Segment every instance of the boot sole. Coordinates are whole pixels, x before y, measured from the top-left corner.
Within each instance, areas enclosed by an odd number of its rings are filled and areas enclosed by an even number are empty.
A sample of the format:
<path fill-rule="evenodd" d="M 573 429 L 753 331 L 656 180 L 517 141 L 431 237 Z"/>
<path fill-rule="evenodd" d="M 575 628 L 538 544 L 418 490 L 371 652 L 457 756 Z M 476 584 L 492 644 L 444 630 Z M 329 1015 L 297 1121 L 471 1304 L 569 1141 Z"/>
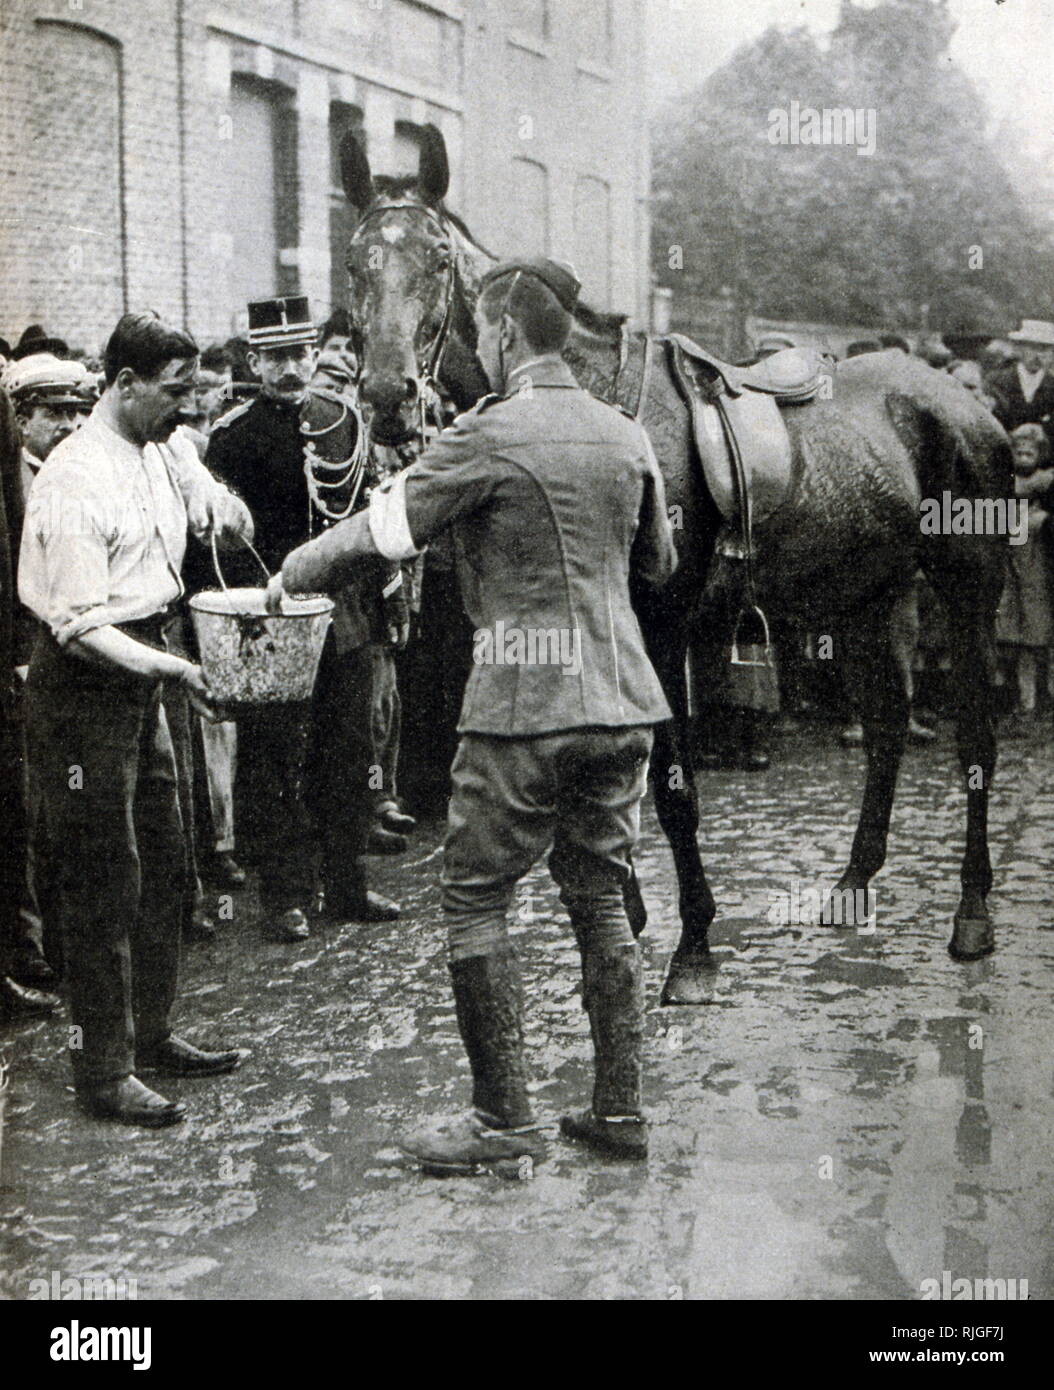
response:
<path fill-rule="evenodd" d="M 231 1063 L 206 1067 L 184 1069 L 157 1064 L 148 1063 L 136 1064 L 136 1075 L 164 1075 L 188 1079 L 204 1078 L 229 1074 L 238 1069 L 243 1059 L 239 1058 Z"/>
<path fill-rule="evenodd" d="M 181 1122 L 187 1117 L 185 1110 L 162 1112 L 158 1115 L 142 1114 L 128 1114 L 103 1108 L 95 1108 L 91 1104 L 78 1101 L 79 1107 L 88 1117 L 154 1129 L 166 1128 Z"/>
<path fill-rule="evenodd" d="M 646 1136 L 642 1144 L 622 1144 L 605 1134 L 600 1134 L 595 1131 L 581 1128 L 573 1117 L 564 1116 L 560 1122 L 560 1130 L 565 1137 L 586 1145 L 595 1151 L 606 1156 L 631 1161 L 647 1161 L 650 1144 Z"/>

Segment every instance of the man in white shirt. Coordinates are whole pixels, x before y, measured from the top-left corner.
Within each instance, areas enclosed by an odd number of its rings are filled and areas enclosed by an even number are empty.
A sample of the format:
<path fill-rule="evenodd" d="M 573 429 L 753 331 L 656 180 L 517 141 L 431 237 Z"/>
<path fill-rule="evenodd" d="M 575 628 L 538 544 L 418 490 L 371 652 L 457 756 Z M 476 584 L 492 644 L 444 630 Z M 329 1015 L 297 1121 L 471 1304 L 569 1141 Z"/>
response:
<path fill-rule="evenodd" d="M 33 652 L 28 677 L 28 729 L 31 757 L 40 777 L 47 827 L 61 857 L 56 888 L 72 1022 L 70 1052 L 78 1101 L 91 1114 L 157 1127 L 181 1120 L 185 1110 L 146 1087 L 133 1073 L 148 1069 L 188 1076 L 228 1072 L 239 1064 L 241 1052 L 205 1053 L 171 1034 L 169 1016 L 176 994 L 186 863 L 171 739 L 161 704 L 161 681 L 179 682 L 196 710 L 212 717 L 217 713 L 201 668 L 165 649 L 165 623 L 183 590 L 180 574 L 188 530 L 227 546 L 252 537 L 252 520 L 244 504 L 211 477 L 178 425 L 192 405 L 198 352 L 192 339 L 145 312 L 122 317 L 105 349 L 106 390 L 83 427 L 55 448 L 31 487 L 23 531 L 19 569 L 19 597 L 44 625 Z"/>

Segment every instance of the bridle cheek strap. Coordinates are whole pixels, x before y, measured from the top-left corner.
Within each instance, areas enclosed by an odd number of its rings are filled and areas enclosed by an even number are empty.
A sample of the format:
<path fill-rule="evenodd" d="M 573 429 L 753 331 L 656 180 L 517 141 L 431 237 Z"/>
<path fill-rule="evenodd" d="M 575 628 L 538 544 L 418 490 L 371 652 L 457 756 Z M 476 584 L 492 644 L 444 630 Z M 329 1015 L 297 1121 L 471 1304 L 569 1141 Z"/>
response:
<path fill-rule="evenodd" d="M 415 380 L 419 419 L 419 429 L 422 446 L 442 428 L 438 379 L 452 324 L 454 302 L 457 283 L 457 253 L 453 249 L 454 239 L 441 218 L 427 206 L 415 203 L 384 203 L 372 208 L 361 220 L 355 232 L 356 239 L 371 220 L 388 212 L 409 212 L 423 217 L 430 222 L 452 243 L 452 257 L 444 293 L 443 315 L 436 333 L 423 355 L 414 354 L 417 373 Z"/>

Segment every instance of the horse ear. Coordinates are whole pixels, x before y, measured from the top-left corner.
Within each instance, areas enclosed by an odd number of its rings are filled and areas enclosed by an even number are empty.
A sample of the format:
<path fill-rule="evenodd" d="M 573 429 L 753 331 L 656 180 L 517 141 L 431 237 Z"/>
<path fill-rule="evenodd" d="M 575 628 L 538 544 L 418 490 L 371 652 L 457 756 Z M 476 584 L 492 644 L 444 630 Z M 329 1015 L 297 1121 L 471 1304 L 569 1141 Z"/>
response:
<path fill-rule="evenodd" d="M 373 198 L 373 184 L 369 162 L 363 146 L 355 134 L 353 130 L 347 130 L 342 139 L 340 149 L 340 161 L 343 189 L 350 204 L 360 211 L 364 211 Z"/>
<path fill-rule="evenodd" d="M 432 206 L 440 203 L 449 189 L 450 173 L 444 137 L 434 124 L 429 123 L 422 127 L 418 175 L 417 180 L 419 191 L 426 202 Z"/>

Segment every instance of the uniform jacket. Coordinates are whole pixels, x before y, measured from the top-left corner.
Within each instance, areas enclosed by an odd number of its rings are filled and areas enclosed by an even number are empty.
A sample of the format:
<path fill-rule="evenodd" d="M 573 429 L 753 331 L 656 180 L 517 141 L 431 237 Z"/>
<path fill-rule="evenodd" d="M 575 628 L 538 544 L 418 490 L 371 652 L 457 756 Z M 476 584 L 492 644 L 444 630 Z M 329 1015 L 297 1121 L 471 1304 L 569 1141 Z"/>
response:
<path fill-rule="evenodd" d="M 299 408 L 261 394 L 221 416 L 212 427 L 205 458 L 206 465 L 248 504 L 256 526 L 255 547 L 271 573 L 278 572 L 286 555 L 321 529 L 321 519 L 313 514 L 305 476 Z M 355 575 L 341 590 L 334 622 L 340 652 L 384 638 L 381 595 L 391 567 L 379 561 Z M 258 587 L 265 582 L 256 561 L 247 553 L 224 556 L 223 567 L 227 585 Z M 215 587 L 211 557 L 195 554 L 186 587 L 191 591 Z"/>
<path fill-rule="evenodd" d="M 205 456 L 206 466 L 246 502 L 255 520 L 255 547 L 271 573 L 279 568 L 286 553 L 310 537 L 309 499 L 303 469 L 303 443 L 299 429 L 299 408 L 261 394 L 251 401 L 234 408 L 214 423 Z M 227 583 L 258 587 L 264 580 L 256 563 L 248 553 L 223 560 Z"/>
<path fill-rule="evenodd" d="M 995 399 L 993 413 L 1008 433 L 1025 423 L 1042 423 L 1048 438 L 1054 446 L 1054 378 L 1049 371 L 1045 374 L 1031 402 L 1026 402 L 1021 386 L 1016 363 L 994 372 L 989 382 L 989 388 Z"/>
<path fill-rule="evenodd" d="M 452 531 L 463 600 L 475 630 L 473 660 L 458 731 L 510 736 L 538 735 L 578 727 L 652 724 L 670 718 L 670 711 L 646 651 L 629 593 L 631 566 L 646 583 L 663 584 L 676 564 L 662 478 L 643 427 L 581 389 L 562 360 L 549 356 L 518 369 L 508 397 L 488 397 L 453 423 L 416 463 L 372 494 L 369 525 L 376 547 L 391 560 L 408 558 L 450 527 Z M 288 588 L 312 588 L 347 570 L 346 552 L 355 517 L 289 559 L 282 572 Z"/>

